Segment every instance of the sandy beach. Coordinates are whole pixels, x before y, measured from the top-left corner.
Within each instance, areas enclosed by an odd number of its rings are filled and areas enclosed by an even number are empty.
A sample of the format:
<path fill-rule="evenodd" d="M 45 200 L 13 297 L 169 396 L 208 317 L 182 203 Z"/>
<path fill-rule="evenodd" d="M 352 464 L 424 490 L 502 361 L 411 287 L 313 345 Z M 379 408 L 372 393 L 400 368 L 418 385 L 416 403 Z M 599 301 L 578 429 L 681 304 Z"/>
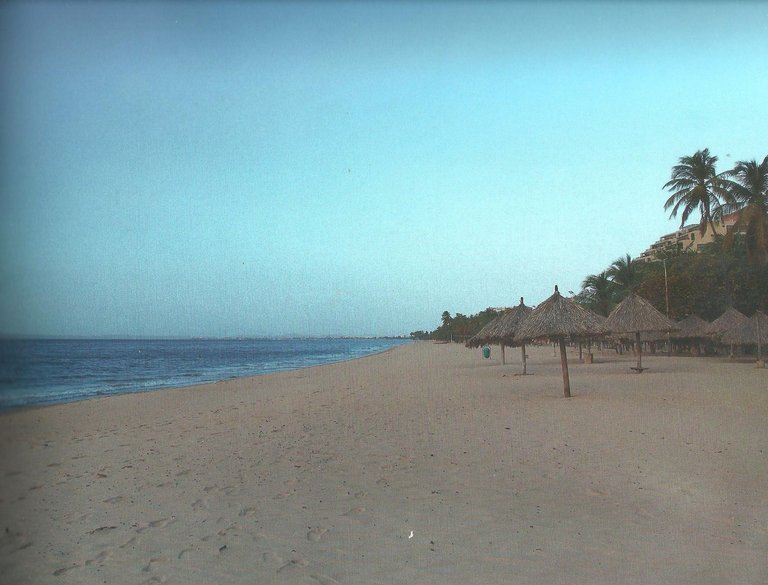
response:
<path fill-rule="evenodd" d="M 768 371 L 724 360 L 644 355 L 645 374 L 630 374 L 634 356 L 595 352 L 595 364 L 580 364 L 571 349 L 571 399 L 563 398 L 559 360 L 550 347 L 529 348 L 528 376 L 519 376 L 519 350 L 507 350 L 508 365 L 502 367 L 496 347 L 490 361 L 461 346 L 418 343 L 350 362 L 196 387 L 114 397 L 0 414 L 0 440 L 2 445 L 0 571 L 7 584 L 429 584 L 768 584 Z"/>

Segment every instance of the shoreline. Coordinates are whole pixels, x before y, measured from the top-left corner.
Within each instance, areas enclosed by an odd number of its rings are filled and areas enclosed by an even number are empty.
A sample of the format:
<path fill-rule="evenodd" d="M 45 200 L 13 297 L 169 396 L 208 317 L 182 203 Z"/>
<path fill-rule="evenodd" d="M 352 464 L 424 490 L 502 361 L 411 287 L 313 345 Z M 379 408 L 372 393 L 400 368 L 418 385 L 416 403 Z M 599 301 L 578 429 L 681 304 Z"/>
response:
<path fill-rule="evenodd" d="M 264 372 L 245 375 L 234 375 L 229 377 L 178 385 L 173 383 L 146 388 L 135 388 L 119 392 L 109 393 L 99 393 L 68 399 L 64 399 L 28 404 L 6 406 L 0 406 L 0 416 L 5 413 L 27 409 L 42 408 L 103 398 L 110 398 L 130 394 L 141 394 L 159 391 L 210 385 L 228 381 L 244 379 L 329 365 L 355 360 L 384 353 L 402 345 L 407 345 L 414 342 L 403 340 L 403 343 L 399 343 L 390 347 L 362 355 L 357 355 L 345 358 L 326 361 L 322 363 L 274 369 Z M 32 341 L 81 341 L 85 340 L 108 341 L 211 341 L 207 339 L 197 338 L 181 339 L 152 339 L 148 338 L 136 339 L 99 339 L 95 338 L 71 339 L 42 339 Z M 360 340 L 369 339 L 388 339 L 393 340 L 397 338 L 374 337 L 366 338 L 314 338 L 306 337 L 304 338 L 289 338 L 293 340 L 341 340 L 356 339 Z M 279 338 L 258 338 L 263 341 L 279 341 L 284 340 Z M 213 340 L 230 341 L 235 339 L 218 338 Z"/>
<path fill-rule="evenodd" d="M 413 343 L 350 361 L 221 382 L 6 412 L 0 429 L 3 463 L 0 509 L 8 529 L 0 539 L 0 570 L 11 583 L 263 583 L 267 584 L 544 583 L 758 583 L 768 572 L 768 501 L 763 490 L 768 459 L 766 372 L 747 365 L 645 355 L 649 370 L 640 375 L 628 373 L 634 358 L 604 353 L 597 364 L 570 363 L 573 399 L 562 398 L 559 360 L 548 347 L 529 347 L 529 376 L 517 376 L 519 355 L 512 355 L 504 367 L 496 351 L 488 361 L 462 346 Z"/>

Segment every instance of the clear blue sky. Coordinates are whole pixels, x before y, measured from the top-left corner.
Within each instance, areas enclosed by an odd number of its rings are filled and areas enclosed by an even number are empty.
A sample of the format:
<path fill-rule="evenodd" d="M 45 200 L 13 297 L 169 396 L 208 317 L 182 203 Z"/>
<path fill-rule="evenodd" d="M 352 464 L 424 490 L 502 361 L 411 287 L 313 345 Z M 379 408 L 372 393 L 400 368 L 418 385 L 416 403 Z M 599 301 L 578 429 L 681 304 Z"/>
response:
<path fill-rule="evenodd" d="M 627 252 L 634 256 L 680 223 L 663 212 L 663 186 L 678 158 L 706 147 L 720 157 L 720 169 L 768 154 L 768 3 L 458 2 L 347 2 L 331 3 L 123 2 L 109 3 L 3 3 L 0 7 L 0 140 L 0 333 L 70 335 L 254 335 L 401 334 L 437 326 L 441 311 L 474 313 L 488 307 L 541 302 L 558 283 L 562 291 L 578 291 L 581 280 Z"/>

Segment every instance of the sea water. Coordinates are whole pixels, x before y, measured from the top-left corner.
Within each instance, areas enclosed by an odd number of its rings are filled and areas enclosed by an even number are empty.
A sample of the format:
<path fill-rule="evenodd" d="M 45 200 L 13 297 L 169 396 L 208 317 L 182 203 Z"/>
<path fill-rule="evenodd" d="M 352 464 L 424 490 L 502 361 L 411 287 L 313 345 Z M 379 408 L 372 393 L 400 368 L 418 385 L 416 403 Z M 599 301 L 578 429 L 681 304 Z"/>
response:
<path fill-rule="evenodd" d="M 225 339 L 153 340 L 13 339 L 0 339 L 0 409 L 74 401 L 95 397 L 209 383 L 221 380 L 301 368 L 347 360 L 384 351 L 409 341 L 394 339 L 362 339 L 313 338 L 309 339 Z"/>

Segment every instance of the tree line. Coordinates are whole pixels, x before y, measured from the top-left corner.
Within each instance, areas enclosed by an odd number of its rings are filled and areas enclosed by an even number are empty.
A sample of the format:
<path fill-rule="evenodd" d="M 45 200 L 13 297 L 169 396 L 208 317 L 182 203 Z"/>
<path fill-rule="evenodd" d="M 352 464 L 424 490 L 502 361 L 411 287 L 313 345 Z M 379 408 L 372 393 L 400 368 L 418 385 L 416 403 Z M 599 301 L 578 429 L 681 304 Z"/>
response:
<path fill-rule="evenodd" d="M 605 317 L 631 290 L 647 299 L 660 311 L 675 320 L 694 314 L 711 322 L 730 306 L 748 315 L 758 309 L 768 312 L 768 155 L 759 163 L 755 160 L 737 162 L 733 168 L 720 173 L 716 169 L 718 158 L 704 148 L 690 156 L 681 157 L 672 170 L 670 180 L 662 187 L 671 194 L 663 205 L 673 218 L 680 215 L 682 228 L 692 213 L 700 213 L 699 232 L 704 235 L 708 227 L 715 233 L 715 222 L 721 222 L 725 215 L 737 214 L 735 225 L 727 234 L 715 236 L 714 241 L 696 252 L 670 248 L 657 252 L 656 261 L 641 262 L 627 254 L 617 259 L 601 272 L 587 276 L 583 281 L 581 290 L 573 299 Z M 412 338 L 462 341 L 475 334 L 499 313 L 489 308 L 475 315 L 467 316 L 457 313 L 454 318 L 447 310 L 442 313 L 440 325 L 432 332 L 420 331 L 411 333 Z"/>
<path fill-rule="evenodd" d="M 422 340 L 436 340 L 455 341 L 459 342 L 464 341 L 476 333 L 497 316 L 501 313 L 490 307 L 483 311 L 469 316 L 459 313 L 452 317 L 449 311 L 444 311 L 441 316 L 441 323 L 434 331 L 415 331 L 410 334 L 411 338 Z"/>

